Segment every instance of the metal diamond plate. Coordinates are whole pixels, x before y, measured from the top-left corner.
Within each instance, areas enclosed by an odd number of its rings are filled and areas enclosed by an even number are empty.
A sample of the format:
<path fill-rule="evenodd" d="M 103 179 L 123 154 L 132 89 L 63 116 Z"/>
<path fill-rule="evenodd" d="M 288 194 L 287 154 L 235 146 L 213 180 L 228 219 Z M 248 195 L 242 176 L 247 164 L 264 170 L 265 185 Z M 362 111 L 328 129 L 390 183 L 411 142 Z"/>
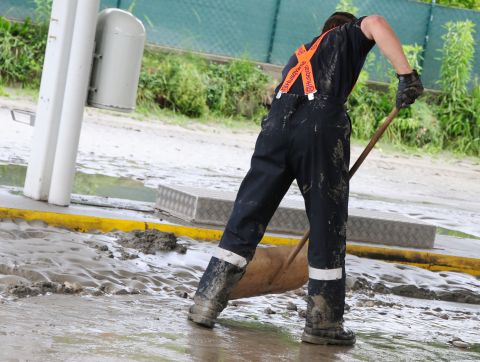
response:
<path fill-rule="evenodd" d="M 398 246 L 421 248 L 433 248 L 436 231 L 435 226 L 429 225 L 416 220 L 399 215 L 355 209 L 350 209 L 347 227 L 347 240 Z M 156 204 L 156 208 L 187 221 L 200 224 L 224 226 L 228 220 L 232 210 L 236 193 L 213 190 L 197 189 L 186 187 L 168 186 L 160 185 L 158 191 L 158 196 Z M 268 227 L 267 231 L 297 234 L 302 234 L 309 226 L 303 202 L 296 200 L 284 200 L 274 215 Z"/>

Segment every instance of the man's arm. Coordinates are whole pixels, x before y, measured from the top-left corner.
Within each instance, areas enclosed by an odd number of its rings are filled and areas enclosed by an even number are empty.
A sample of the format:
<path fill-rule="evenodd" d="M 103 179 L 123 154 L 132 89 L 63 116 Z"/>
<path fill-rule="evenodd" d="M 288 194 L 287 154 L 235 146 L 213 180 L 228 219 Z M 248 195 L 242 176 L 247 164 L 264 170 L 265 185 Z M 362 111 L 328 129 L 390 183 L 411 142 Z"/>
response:
<path fill-rule="evenodd" d="M 393 30 L 388 23 L 382 16 L 376 15 L 368 16 L 362 21 L 361 26 L 362 31 L 369 40 L 374 40 L 382 52 L 390 61 L 398 74 L 408 74 L 412 72 L 412 69 L 408 62 L 398 38 Z"/>
<path fill-rule="evenodd" d="M 404 53 L 401 43 L 393 30 L 388 23 L 382 16 L 375 15 L 365 17 L 361 24 L 361 30 L 368 39 L 374 40 L 382 52 L 391 63 L 397 73 L 399 83 L 396 100 L 396 107 L 399 109 L 407 106 L 413 103 L 417 97 L 423 93 L 423 86 L 417 72 L 412 69 Z"/>

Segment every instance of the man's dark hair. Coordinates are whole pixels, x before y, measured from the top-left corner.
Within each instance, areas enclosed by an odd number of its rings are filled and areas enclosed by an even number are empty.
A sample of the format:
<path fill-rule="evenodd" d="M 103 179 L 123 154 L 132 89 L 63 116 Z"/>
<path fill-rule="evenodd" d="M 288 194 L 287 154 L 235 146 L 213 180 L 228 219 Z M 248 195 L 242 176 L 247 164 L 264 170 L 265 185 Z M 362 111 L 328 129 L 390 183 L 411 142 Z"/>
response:
<path fill-rule="evenodd" d="M 346 12 L 335 12 L 327 19 L 322 30 L 322 34 L 323 33 L 335 27 L 357 20 L 357 19 L 353 14 Z"/>

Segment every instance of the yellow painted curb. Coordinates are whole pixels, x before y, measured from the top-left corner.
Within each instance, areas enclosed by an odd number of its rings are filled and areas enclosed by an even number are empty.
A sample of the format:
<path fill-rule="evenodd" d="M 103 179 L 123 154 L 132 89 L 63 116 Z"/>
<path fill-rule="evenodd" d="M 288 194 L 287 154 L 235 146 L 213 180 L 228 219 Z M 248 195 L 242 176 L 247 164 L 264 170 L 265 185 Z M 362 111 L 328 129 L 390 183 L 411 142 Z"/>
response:
<path fill-rule="evenodd" d="M 156 229 L 165 232 L 171 232 L 177 237 L 182 236 L 189 237 L 198 240 L 219 241 L 223 233 L 221 230 L 209 229 L 171 224 L 128 220 L 101 217 L 59 213 L 0 207 L 0 218 L 22 219 L 28 221 L 40 220 L 51 226 L 58 227 L 63 227 L 72 230 L 82 232 L 96 231 L 107 232 L 118 230 L 127 232 L 135 230 Z M 263 238 L 262 243 L 276 245 L 294 245 L 299 242 L 297 238 L 278 237 L 267 235 Z"/>
<path fill-rule="evenodd" d="M 378 259 L 391 262 L 400 263 L 417 266 L 426 269 L 434 271 L 456 271 L 466 273 L 480 277 L 480 259 L 451 255 L 439 254 L 430 252 L 422 251 L 399 249 L 358 245 L 353 245 L 349 244 L 347 247 L 347 252 L 360 257 L 364 257 L 372 259 Z"/>
<path fill-rule="evenodd" d="M 0 218 L 22 219 L 28 221 L 40 220 L 51 226 L 62 227 L 72 230 L 82 232 L 96 231 L 107 232 L 118 230 L 127 232 L 135 230 L 155 229 L 165 232 L 172 232 L 176 237 L 183 236 L 198 240 L 219 241 L 223 233 L 221 230 L 207 229 L 189 226 L 138 221 L 59 213 L 0 207 Z M 480 276 L 480 259 L 432 253 L 431 252 L 348 244 L 347 249 L 348 253 L 362 257 L 412 265 L 435 271 L 456 271 Z M 296 245 L 299 239 L 279 236 L 265 235 L 262 240 L 262 244 L 281 245 Z"/>

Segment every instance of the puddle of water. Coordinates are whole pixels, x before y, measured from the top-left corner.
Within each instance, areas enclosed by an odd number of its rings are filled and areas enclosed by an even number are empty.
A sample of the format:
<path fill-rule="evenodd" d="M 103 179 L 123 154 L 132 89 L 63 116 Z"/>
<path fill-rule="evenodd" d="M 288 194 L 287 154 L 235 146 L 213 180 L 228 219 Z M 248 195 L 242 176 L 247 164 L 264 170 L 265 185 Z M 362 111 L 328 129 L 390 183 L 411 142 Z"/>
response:
<path fill-rule="evenodd" d="M 76 171 L 73 189 L 73 193 L 85 195 L 90 195 L 148 202 L 155 202 L 157 194 L 156 189 L 144 186 L 143 182 L 123 177 L 115 177 L 98 174 L 89 174 Z M 4 164 L 0 166 L 0 185 L 19 187 L 24 187 L 27 166 L 10 164 Z"/>

